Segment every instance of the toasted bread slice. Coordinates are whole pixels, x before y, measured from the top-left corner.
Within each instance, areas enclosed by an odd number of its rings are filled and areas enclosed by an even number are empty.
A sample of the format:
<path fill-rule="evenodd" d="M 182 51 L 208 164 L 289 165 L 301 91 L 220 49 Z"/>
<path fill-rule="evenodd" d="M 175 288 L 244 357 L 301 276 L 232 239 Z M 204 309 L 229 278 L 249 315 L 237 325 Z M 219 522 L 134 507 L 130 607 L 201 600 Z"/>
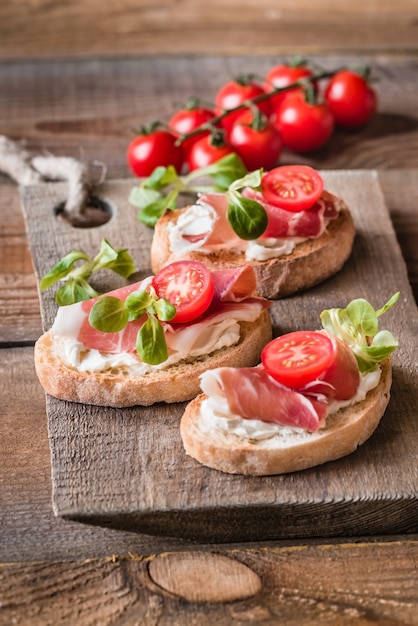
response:
<path fill-rule="evenodd" d="M 392 377 L 391 359 L 387 359 L 380 364 L 382 372 L 378 386 L 368 392 L 365 399 L 353 405 L 341 409 L 327 418 L 325 427 L 314 433 L 306 433 L 301 437 L 298 433 L 292 434 L 287 427 L 283 433 L 262 441 L 251 441 L 230 433 L 226 434 L 218 430 L 210 430 L 202 424 L 200 408 L 206 395 L 202 393 L 188 404 L 181 420 L 180 429 L 183 442 L 186 453 L 202 464 L 214 469 L 227 473 L 253 475 L 272 475 L 289 473 L 313 467 L 346 456 L 354 451 L 370 437 L 377 427 L 389 402 Z"/>
<path fill-rule="evenodd" d="M 240 322 L 240 340 L 238 344 L 220 349 L 209 355 L 196 359 L 184 360 L 165 369 L 157 369 L 143 376 L 132 373 L 126 366 L 100 372 L 83 372 L 68 364 L 58 341 L 51 329 L 36 341 L 34 355 L 36 371 L 41 384 L 48 394 L 63 400 L 103 406 L 124 407 L 139 405 L 151 405 L 158 402 L 175 403 L 189 400 L 199 394 L 199 376 L 208 369 L 225 366 L 243 367 L 258 364 L 262 347 L 272 338 L 272 326 L 269 312 L 266 308 L 254 322 Z"/>
<path fill-rule="evenodd" d="M 243 252 L 232 249 L 224 249 L 220 252 L 208 253 L 196 250 L 190 252 L 180 257 L 203 261 L 211 270 L 250 264 L 256 272 L 258 294 L 269 299 L 278 299 L 308 288 L 327 279 L 339 271 L 347 260 L 351 253 L 355 235 L 355 226 L 349 209 L 343 201 L 339 199 L 341 210 L 338 218 L 330 221 L 324 233 L 317 238 L 298 243 L 291 254 L 264 261 L 248 261 Z M 190 207 L 185 207 L 181 209 L 166 211 L 156 224 L 151 247 L 151 266 L 154 274 L 164 266 L 180 258 L 169 249 L 168 225 L 177 221 L 182 213 Z"/>

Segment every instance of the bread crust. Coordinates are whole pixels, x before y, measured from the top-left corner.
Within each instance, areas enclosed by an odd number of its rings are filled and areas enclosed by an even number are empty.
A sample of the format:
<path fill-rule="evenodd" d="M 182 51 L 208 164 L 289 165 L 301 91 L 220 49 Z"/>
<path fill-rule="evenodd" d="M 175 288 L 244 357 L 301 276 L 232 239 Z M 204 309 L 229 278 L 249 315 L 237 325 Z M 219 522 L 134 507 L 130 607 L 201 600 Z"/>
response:
<path fill-rule="evenodd" d="M 188 362 L 183 361 L 166 369 L 158 370 L 144 376 L 134 375 L 128 371 L 109 371 L 100 373 L 82 372 L 68 364 L 59 350 L 53 332 L 49 330 L 41 336 L 35 344 L 34 357 L 35 367 L 40 383 L 47 393 L 62 400 L 102 406 L 125 407 L 139 405 L 147 406 L 159 402 L 170 403 L 188 401 L 200 392 L 199 376 L 208 369 L 223 366 L 243 367 L 258 364 L 262 347 L 272 338 L 272 326 L 269 312 L 266 308 L 255 322 L 240 322 L 240 342 L 234 346 L 226 347 L 200 359 Z"/>
<path fill-rule="evenodd" d="M 377 427 L 389 402 L 392 377 L 391 359 L 386 359 L 381 365 L 382 372 L 379 384 L 369 392 L 364 400 L 352 406 L 341 409 L 327 419 L 325 428 L 310 440 L 298 441 L 296 437 L 293 443 L 289 434 L 285 447 L 270 445 L 249 441 L 235 435 L 201 429 L 199 419 L 201 402 L 206 398 L 205 394 L 201 394 L 188 404 L 181 420 L 180 429 L 184 447 L 187 454 L 204 465 L 226 473 L 253 475 L 275 475 L 299 471 L 341 458 L 353 452 L 370 437 Z"/>
<path fill-rule="evenodd" d="M 355 236 L 355 228 L 352 216 L 346 204 L 340 199 L 341 210 L 337 219 L 330 221 L 324 233 L 317 238 L 298 243 L 291 254 L 264 261 L 248 261 L 241 251 L 227 250 L 208 254 L 197 251 L 189 252 L 181 257 L 202 261 L 212 270 L 249 264 L 255 269 L 258 292 L 263 298 L 278 299 L 308 288 L 325 280 L 339 271 L 350 256 Z M 180 258 L 170 252 L 168 233 L 168 223 L 177 221 L 180 216 L 188 207 L 181 209 L 166 211 L 156 224 L 151 247 L 151 266 L 154 273 L 158 272 L 162 267 Z"/>

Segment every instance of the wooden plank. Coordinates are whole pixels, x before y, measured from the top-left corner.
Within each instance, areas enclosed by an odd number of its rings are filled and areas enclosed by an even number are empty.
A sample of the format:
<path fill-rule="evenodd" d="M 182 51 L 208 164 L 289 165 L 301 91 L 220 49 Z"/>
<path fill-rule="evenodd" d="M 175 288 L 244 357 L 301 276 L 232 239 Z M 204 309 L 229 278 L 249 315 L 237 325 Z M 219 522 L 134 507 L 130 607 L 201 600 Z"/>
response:
<path fill-rule="evenodd" d="M 177 427 L 184 405 L 155 405 L 151 408 L 105 409 L 64 402 L 47 397 L 47 407 L 53 478 L 53 501 L 55 513 L 64 518 L 164 535 L 179 536 L 207 541 L 229 541 L 353 534 L 412 532 L 417 530 L 417 485 L 415 409 L 417 384 L 415 351 L 416 347 L 417 312 L 396 238 L 375 172 L 324 172 L 326 186 L 344 197 L 352 209 L 358 231 L 352 257 L 344 269 L 333 279 L 309 291 L 274 304 L 272 312 L 275 334 L 299 327 L 316 328 L 320 311 L 331 306 L 343 306 L 354 297 L 365 297 L 378 307 L 395 291 L 401 290 L 401 299 L 395 310 L 386 314 L 385 323 L 401 341 L 394 358 L 393 400 L 374 437 L 351 456 L 322 467 L 283 477 L 245 478 L 225 475 L 200 466 L 184 455 Z M 53 218 L 53 209 L 65 196 L 66 184 L 40 185 L 22 190 L 31 249 L 38 277 L 46 272 L 56 260 L 75 246 L 93 254 L 104 235 L 116 246 L 124 246 L 133 252 L 139 272 L 149 273 L 148 248 L 152 232 L 136 222 L 135 213 L 126 201 L 133 181 L 106 182 L 99 192 L 113 206 L 114 216 L 109 223 L 96 229 L 74 229 Z M 44 328 L 50 328 L 57 307 L 51 293 L 45 292 L 41 298 Z M 114 286 L 103 281 L 103 288 Z"/>
<path fill-rule="evenodd" d="M 342 626 L 368 622 L 370 614 L 381 621 L 392 618 L 412 625 L 418 607 L 415 590 L 418 544 L 415 538 L 374 538 L 369 542 L 332 541 L 272 542 L 259 545 L 208 546 L 97 527 L 54 518 L 51 508 L 50 466 L 44 395 L 35 378 L 32 347 L 1 349 L 0 374 L 5 392 L 0 407 L 1 438 L 0 442 L 0 569 L 1 623 L 43 626 L 52 622 L 70 626 L 86 626 L 92 623 L 109 624 L 125 619 L 139 625 L 150 623 L 150 616 L 169 616 L 172 624 L 190 623 L 195 618 L 200 623 L 230 624 L 233 619 L 252 621 L 270 616 L 284 624 L 319 622 L 330 613 Z M 236 566 L 242 562 L 262 580 L 262 587 L 255 597 L 243 598 L 248 587 Z M 203 567 L 206 573 L 206 584 L 200 588 L 209 590 L 206 599 L 191 597 L 195 576 Z M 218 554 L 229 559 L 228 577 L 219 577 Z M 216 601 L 226 591 L 233 599 L 223 603 Z M 184 576 L 185 561 L 188 575 Z"/>
<path fill-rule="evenodd" d="M 376 5 L 372 0 L 338 3 L 327 0 L 317 0 L 314 7 L 309 0 L 300 0 L 296 3 L 291 0 L 265 0 L 261 3 L 216 0 L 208 3 L 185 0 L 180 5 L 173 0 L 149 4 L 144 2 L 134 3 L 128 0 L 107 2 L 71 0 L 63 4 L 57 0 L 40 0 L 31 4 L 29 13 L 23 3 L 3 2 L 0 6 L 0 58 L 94 56 L 173 54 L 216 54 L 257 53 L 274 54 L 295 52 L 303 55 L 308 51 L 396 51 L 417 51 L 416 24 L 416 7 L 413 0 L 403 0 L 395 5 L 387 0 Z"/>
<path fill-rule="evenodd" d="M 173 626 L 188 624 L 228 626 L 233 623 L 279 623 L 284 626 L 326 623 L 342 626 L 370 626 L 373 622 L 388 626 L 399 624 L 417 624 L 418 600 L 416 590 L 416 572 L 418 565 L 418 541 L 391 541 L 335 545 L 251 547 L 210 552 L 198 551 L 156 554 L 146 558 L 139 554 L 96 559 L 12 564 L 0 567 L 0 587 L 3 623 L 44 626 L 58 622 L 61 626 L 87 626 L 95 622 L 105 626 L 117 623 L 145 626 L 158 623 L 169 623 Z"/>
<path fill-rule="evenodd" d="M 18 188 L 10 184 L 0 184 L 0 200 L 1 222 L 0 239 L 1 261 L 0 286 L 0 307 L 1 313 L 0 336 L 0 345 L 10 345 L 32 341 L 39 336 L 42 330 L 39 315 L 39 304 L 36 281 L 33 271 L 32 261 L 28 247 L 25 229 L 19 202 Z"/>

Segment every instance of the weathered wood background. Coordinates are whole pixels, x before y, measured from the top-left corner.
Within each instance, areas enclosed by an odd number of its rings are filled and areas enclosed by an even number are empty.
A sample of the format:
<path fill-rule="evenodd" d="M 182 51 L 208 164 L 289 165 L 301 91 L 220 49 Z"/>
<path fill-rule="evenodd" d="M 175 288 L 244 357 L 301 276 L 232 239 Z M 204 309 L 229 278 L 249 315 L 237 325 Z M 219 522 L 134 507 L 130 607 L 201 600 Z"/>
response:
<path fill-rule="evenodd" d="M 101 0 L 11 0 L 0 3 L 0 58 L 55 57 L 129 56 L 163 54 L 248 54 L 281 54 L 329 52 L 397 52 L 416 51 L 418 44 L 417 4 L 415 0 L 396 2 L 392 0 L 353 0 L 349 2 L 342 0 L 261 0 L 213 0 L 206 2 L 198 0 L 109 0 L 105 2 Z"/>

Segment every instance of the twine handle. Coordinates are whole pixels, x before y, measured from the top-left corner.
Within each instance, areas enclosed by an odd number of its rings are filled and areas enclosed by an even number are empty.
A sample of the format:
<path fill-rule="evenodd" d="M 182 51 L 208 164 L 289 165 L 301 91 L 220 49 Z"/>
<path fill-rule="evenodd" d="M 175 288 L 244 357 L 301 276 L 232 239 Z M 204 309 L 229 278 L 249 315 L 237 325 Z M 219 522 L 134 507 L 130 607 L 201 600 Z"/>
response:
<path fill-rule="evenodd" d="M 4 136 L 0 135 L 0 171 L 6 174 L 21 186 L 37 184 L 43 181 L 68 181 L 68 196 L 63 209 L 63 213 L 71 222 L 83 217 L 90 194 L 91 188 L 87 167 L 79 161 L 71 157 L 56 157 L 52 155 L 42 156 L 31 155 L 25 148 L 22 143 L 15 142 Z"/>

